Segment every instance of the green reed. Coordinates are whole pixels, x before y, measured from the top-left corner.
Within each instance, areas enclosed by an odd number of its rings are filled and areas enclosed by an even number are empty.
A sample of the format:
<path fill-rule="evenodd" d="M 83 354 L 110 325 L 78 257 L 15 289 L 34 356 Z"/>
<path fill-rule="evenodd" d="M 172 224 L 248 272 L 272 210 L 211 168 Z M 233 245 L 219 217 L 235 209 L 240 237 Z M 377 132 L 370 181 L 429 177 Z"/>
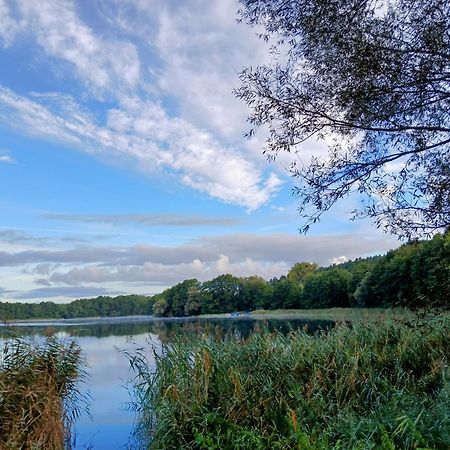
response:
<path fill-rule="evenodd" d="M 136 375 L 135 384 L 136 401 L 142 416 L 139 429 L 144 446 L 155 449 L 378 449 L 450 449 L 450 320 L 448 315 L 434 318 L 400 322 L 382 320 L 339 325 L 335 329 L 312 336 L 303 331 L 296 331 L 286 335 L 266 331 L 256 333 L 244 340 L 234 336 L 215 338 L 206 335 L 193 337 L 181 336 L 151 356 L 142 348 L 129 358 Z M 156 368 L 148 361 L 149 356 L 156 358 Z"/>

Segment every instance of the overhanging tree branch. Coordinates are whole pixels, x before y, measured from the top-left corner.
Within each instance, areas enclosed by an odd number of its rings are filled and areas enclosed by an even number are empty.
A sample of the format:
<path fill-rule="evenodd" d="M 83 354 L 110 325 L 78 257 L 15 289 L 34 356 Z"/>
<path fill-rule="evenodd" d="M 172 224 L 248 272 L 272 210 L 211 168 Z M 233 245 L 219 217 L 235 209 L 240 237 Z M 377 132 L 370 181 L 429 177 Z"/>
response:
<path fill-rule="evenodd" d="M 235 92 L 251 109 L 249 120 L 256 127 L 266 125 L 269 131 L 266 150 L 273 158 L 280 152 L 307 145 L 310 139 L 331 136 L 335 141 L 327 158 L 313 159 L 309 165 L 293 165 L 291 172 L 301 183 L 294 189 L 300 200 L 300 208 L 306 215 L 306 229 L 338 201 L 355 189 L 365 198 L 363 208 L 355 215 L 368 215 L 380 226 L 403 237 L 425 234 L 450 226 L 450 10 L 445 0 L 429 0 L 425 2 L 402 0 L 395 2 L 367 0 L 240 0 L 242 4 L 241 19 L 252 25 L 264 26 L 267 32 L 264 37 L 277 39 L 274 48 L 285 56 L 268 65 L 244 70 L 241 74 L 242 86 Z M 315 211 L 305 213 L 307 205 L 315 206 Z"/>

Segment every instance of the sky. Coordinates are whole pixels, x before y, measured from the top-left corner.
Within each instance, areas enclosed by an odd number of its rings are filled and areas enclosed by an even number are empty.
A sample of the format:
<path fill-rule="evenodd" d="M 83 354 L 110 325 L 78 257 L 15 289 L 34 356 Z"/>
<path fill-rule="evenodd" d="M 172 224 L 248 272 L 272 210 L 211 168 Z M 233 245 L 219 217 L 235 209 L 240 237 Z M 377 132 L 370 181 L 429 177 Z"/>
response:
<path fill-rule="evenodd" d="M 238 0 L 38 0 L 0 0 L 0 233 L 0 299 L 10 301 L 66 301 L 76 298 L 128 293 L 153 294 L 188 278 L 207 280 L 226 272 L 239 276 L 259 275 L 267 279 L 284 275 L 295 262 L 310 261 L 325 265 L 381 253 L 400 245 L 394 237 L 384 234 L 368 221 L 349 222 L 349 212 L 355 208 L 355 199 L 344 200 L 305 236 L 298 233 L 303 221 L 297 212 L 298 200 L 292 197 L 293 180 L 285 169 L 293 157 L 306 161 L 313 155 L 326 155 L 326 142 L 305 142 L 297 155 L 282 155 L 274 162 L 269 162 L 262 153 L 265 137 L 263 130 L 251 139 L 243 137 L 249 129 L 247 107 L 232 94 L 239 85 L 238 73 L 245 67 L 271 62 L 268 44 L 257 38 L 257 31 L 237 21 Z"/>

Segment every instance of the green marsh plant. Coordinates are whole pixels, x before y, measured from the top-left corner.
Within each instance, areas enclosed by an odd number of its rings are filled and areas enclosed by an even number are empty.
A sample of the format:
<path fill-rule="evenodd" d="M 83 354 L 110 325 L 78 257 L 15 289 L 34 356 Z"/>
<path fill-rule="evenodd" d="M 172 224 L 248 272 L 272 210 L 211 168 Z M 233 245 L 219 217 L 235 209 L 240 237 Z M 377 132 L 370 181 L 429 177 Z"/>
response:
<path fill-rule="evenodd" d="M 378 320 L 339 325 L 331 331 L 309 336 L 305 331 L 293 331 L 287 335 L 265 331 L 257 332 L 245 339 L 230 335 L 219 338 L 208 336 L 181 336 L 151 355 L 155 362 L 148 360 L 149 354 L 142 348 L 128 357 L 136 374 L 135 383 L 136 402 L 141 412 L 140 433 L 144 447 L 152 449 L 300 449 L 304 450 L 343 449 L 450 449 L 450 320 L 447 314 L 433 318 L 403 321 Z"/>

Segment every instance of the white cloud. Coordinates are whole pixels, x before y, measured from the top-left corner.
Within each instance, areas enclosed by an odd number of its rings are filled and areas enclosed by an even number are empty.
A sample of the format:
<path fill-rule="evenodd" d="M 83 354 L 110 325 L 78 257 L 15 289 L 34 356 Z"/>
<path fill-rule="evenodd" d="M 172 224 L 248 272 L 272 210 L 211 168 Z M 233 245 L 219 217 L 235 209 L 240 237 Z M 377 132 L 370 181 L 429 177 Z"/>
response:
<path fill-rule="evenodd" d="M 368 236 L 363 234 L 352 234 L 313 236 L 303 236 L 275 233 L 260 234 L 242 233 L 197 238 L 177 245 L 163 246 L 144 244 L 125 247 L 96 247 L 87 245 L 61 250 L 32 249 L 21 251 L 0 251 L 0 266 L 5 267 L 42 264 L 84 265 L 89 264 L 99 264 L 104 267 L 133 266 L 141 266 L 147 263 L 169 265 L 190 264 L 195 262 L 194 266 L 199 267 L 199 262 L 210 265 L 218 263 L 221 269 L 226 270 L 231 261 L 241 264 L 248 260 L 266 263 L 284 262 L 290 266 L 299 261 L 308 261 L 326 265 L 335 258 L 341 258 L 343 254 L 350 259 L 384 252 L 400 244 L 394 237 L 385 235 Z"/>
<path fill-rule="evenodd" d="M 221 201 L 239 205 L 251 210 L 269 202 L 282 183 L 280 177 L 272 173 L 265 175 L 265 159 L 255 155 L 254 145 L 244 141 L 241 136 L 245 127 L 246 107 L 231 94 L 237 82 L 237 72 L 257 55 L 262 60 L 267 51 L 250 28 L 236 23 L 237 2 L 233 0 L 215 2 L 192 0 L 187 4 L 175 2 L 99 1 L 97 7 L 66 0 L 52 0 L 7 2 L 0 0 L 0 12 L 5 28 L 9 42 L 19 35 L 37 44 L 41 51 L 34 54 L 48 57 L 47 63 L 64 62 L 57 67 L 65 76 L 75 74 L 88 89 L 85 94 L 102 102 L 107 93 L 108 105 L 102 113 L 86 110 L 65 93 L 34 93 L 30 96 L 20 95 L 0 86 L 0 121 L 31 135 L 59 141 L 89 152 L 111 156 L 151 174 L 168 170 L 183 183 Z M 95 28 L 81 19 L 82 6 L 86 17 L 95 18 L 101 26 Z M 163 106 L 167 99 L 176 100 L 177 108 Z M 117 34 L 117 26 L 127 31 L 127 35 Z M 15 17 L 11 13 L 13 4 Z"/>
<path fill-rule="evenodd" d="M 159 80 L 159 86 L 165 91 L 176 96 L 182 113 L 191 116 L 196 123 L 206 124 L 217 132 L 232 139 L 241 139 L 246 127 L 245 122 L 247 115 L 246 106 L 232 95 L 232 90 L 239 85 L 238 74 L 244 66 L 257 63 L 261 64 L 268 60 L 267 44 L 258 39 L 254 29 L 236 23 L 238 4 L 237 0 L 224 0 L 213 2 L 206 0 L 194 0 L 188 3 L 164 3 L 164 7 L 157 12 L 157 33 L 155 44 L 164 63 Z"/>
<path fill-rule="evenodd" d="M 11 156 L 7 155 L 0 155 L 0 163 L 7 163 L 11 164 L 15 162 L 13 158 Z"/>
<path fill-rule="evenodd" d="M 49 278 L 39 278 L 40 282 L 49 280 L 49 286 L 74 286 L 87 285 L 94 286 L 99 284 L 122 283 L 130 288 L 137 283 L 152 286 L 171 286 L 186 279 L 195 278 L 205 281 L 226 273 L 232 274 L 236 276 L 246 276 L 259 275 L 266 279 L 277 277 L 287 273 L 290 266 L 284 262 L 278 262 L 271 264 L 246 258 L 242 261 L 231 263 L 229 257 L 221 254 L 218 259 L 210 263 L 206 263 L 196 259 L 189 263 L 173 264 L 163 264 L 151 262 L 147 262 L 139 266 L 104 267 L 96 265 L 77 267 L 67 270 L 58 270 L 53 272 Z"/>
<path fill-rule="evenodd" d="M 0 37 L 3 42 L 4 46 L 7 47 L 12 43 L 18 30 L 20 26 L 14 18 L 12 17 L 11 10 L 8 5 L 6 0 L 0 0 Z"/>
<path fill-rule="evenodd" d="M 272 173 L 266 179 L 258 167 L 238 151 L 220 144 L 211 134 L 196 128 L 183 119 L 169 117 L 159 105 L 149 101 L 143 101 L 136 98 L 126 100 L 125 109 L 114 109 L 109 111 L 108 122 L 102 126 L 96 123 L 93 117 L 79 108 L 74 101 L 66 96 L 56 96 L 56 108 L 54 94 L 48 98 L 40 96 L 41 102 L 47 101 L 47 105 L 16 94 L 5 88 L 0 88 L 0 121 L 4 123 L 15 123 L 25 133 L 66 143 L 88 152 L 100 154 L 115 154 L 133 161 L 144 171 L 150 174 L 155 170 L 170 169 L 184 184 L 222 201 L 243 206 L 249 210 L 255 209 L 268 202 L 281 184 L 280 178 Z"/>
<path fill-rule="evenodd" d="M 215 264 L 216 270 L 218 272 L 222 274 L 225 274 L 230 272 L 230 268 L 229 257 L 225 255 L 221 254 Z"/>
<path fill-rule="evenodd" d="M 348 258 L 345 256 L 341 256 L 330 259 L 330 263 L 331 265 L 340 264 L 344 263 L 348 261 Z"/>
<path fill-rule="evenodd" d="M 129 89 L 137 86 L 140 80 L 140 63 L 137 50 L 132 43 L 113 39 L 107 39 L 97 36 L 93 30 L 79 19 L 75 2 L 64 0 L 42 0 L 38 1 L 17 0 L 15 4 L 21 20 L 15 23 L 15 27 L 20 28 L 21 32 L 31 36 L 47 55 L 65 61 L 74 68 L 79 77 L 93 88 L 107 89 L 108 91 Z"/>

